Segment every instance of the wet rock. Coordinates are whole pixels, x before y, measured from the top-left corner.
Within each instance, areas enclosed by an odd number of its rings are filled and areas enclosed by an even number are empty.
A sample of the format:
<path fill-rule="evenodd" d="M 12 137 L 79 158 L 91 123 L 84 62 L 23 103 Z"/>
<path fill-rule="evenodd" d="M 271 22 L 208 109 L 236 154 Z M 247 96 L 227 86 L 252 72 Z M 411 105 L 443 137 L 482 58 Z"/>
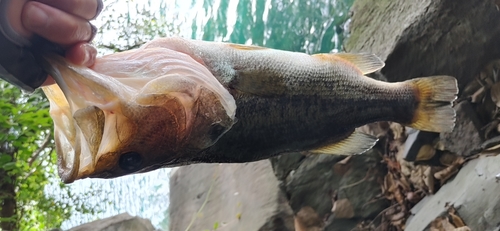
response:
<path fill-rule="evenodd" d="M 500 191 L 500 182 L 496 175 L 500 174 L 500 155 L 495 156 L 484 156 L 466 163 L 455 178 L 450 182 L 446 184 L 434 195 L 428 196 L 416 205 L 412 210 L 412 215 L 407 223 L 406 230 L 425 230 L 434 219 L 447 211 L 447 207 L 453 205 L 467 226 L 472 230 L 498 230 L 498 224 L 500 224 L 500 197 L 498 196 Z"/>
<path fill-rule="evenodd" d="M 351 230 L 360 221 L 368 218 L 372 218 L 387 206 L 387 200 L 377 200 L 377 196 L 381 193 L 379 181 L 384 174 L 380 164 L 380 156 L 376 149 L 359 156 L 348 157 L 325 155 L 311 155 L 301 161 L 299 165 L 295 162 L 291 162 L 286 158 L 272 158 L 274 169 L 292 169 L 287 175 L 279 174 L 278 179 L 282 182 L 292 208 L 297 217 L 296 222 L 300 221 L 302 216 L 308 218 L 297 227 L 325 227 L 325 231 L 342 230 Z M 315 216 L 322 219 L 314 224 L 309 224 L 305 221 L 318 220 Z M 311 228 L 307 230 L 315 230 Z"/>
<path fill-rule="evenodd" d="M 461 88 L 470 81 L 484 64 L 493 59 L 500 56 L 500 44 L 497 40 L 500 36 L 500 28 L 497 23 L 500 19 L 499 9 L 494 1 L 472 0 L 468 1 L 446 0 L 433 0 L 411 1 L 400 0 L 392 1 L 386 0 L 380 1 L 356 0 L 352 10 L 351 34 L 346 44 L 346 50 L 350 52 L 371 52 L 381 57 L 387 64 L 381 71 L 389 81 L 400 81 L 415 77 L 434 75 L 451 75 L 457 77 Z"/>
<path fill-rule="evenodd" d="M 150 220 L 131 215 L 127 213 L 123 213 L 115 216 L 103 219 L 98 220 L 69 229 L 68 231 L 90 231 L 88 230 L 97 231 L 157 231 L 152 224 Z"/>
<path fill-rule="evenodd" d="M 449 133 L 442 133 L 440 136 L 441 141 L 445 149 L 462 156 L 468 156 L 475 153 L 472 151 L 479 149 L 484 140 L 483 132 L 480 130 L 483 126 L 478 117 L 476 112 L 468 101 L 463 101 L 458 104 L 455 107 L 457 115 L 456 125 L 453 131 Z"/>
<path fill-rule="evenodd" d="M 293 230 L 293 214 L 274 174 L 269 160 L 260 161 L 244 164 L 200 164 L 181 167 L 173 174 L 170 180 L 170 230 L 185 230 L 192 221 L 191 230 L 212 230 L 216 226 L 225 230 L 252 231 L 284 231 Z"/>

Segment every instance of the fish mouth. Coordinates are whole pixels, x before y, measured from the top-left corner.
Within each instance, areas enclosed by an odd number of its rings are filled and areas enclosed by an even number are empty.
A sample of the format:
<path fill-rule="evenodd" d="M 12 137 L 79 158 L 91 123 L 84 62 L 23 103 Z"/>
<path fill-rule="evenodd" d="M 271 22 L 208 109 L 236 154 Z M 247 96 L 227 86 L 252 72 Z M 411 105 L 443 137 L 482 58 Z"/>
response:
<path fill-rule="evenodd" d="M 58 158 L 59 175 L 66 184 L 86 177 L 111 178 L 138 172 L 150 171 L 160 167 L 164 164 L 176 164 L 175 160 L 192 156 L 211 146 L 234 124 L 236 107 L 233 97 L 217 80 L 207 68 L 185 54 L 164 48 L 139 49 L 98 58 L 92 69 L 69 64 L 64 58 L 54 55 L 49 55 L 45 57 L 49 64 L 48 71 L 57 83 L 42 88 L 50 102 L 50 113 L 54 123 L 54 136 Z M 219 132 L 214 136 L 214 126 Z"/>

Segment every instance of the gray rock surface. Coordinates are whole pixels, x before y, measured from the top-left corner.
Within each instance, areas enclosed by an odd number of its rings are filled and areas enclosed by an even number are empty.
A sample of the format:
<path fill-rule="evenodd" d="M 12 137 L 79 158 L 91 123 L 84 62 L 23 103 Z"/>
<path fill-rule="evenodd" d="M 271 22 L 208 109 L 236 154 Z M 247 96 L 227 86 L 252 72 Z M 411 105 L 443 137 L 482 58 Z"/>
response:
<path fill-rule="evenodd" d="M 306 208 L 310 211 L 314 211 L 323 221 L 315 225 L 319 227 L 326 227 L 325 231 L 344 230 L 351 230 L 358 222 L 375 216 L 388 205 L 385 200 L 375 200 L 381 192 L 379 181 L 383 176 L 384 170 L 380 164 L 380 155 L 377 148 L 362 155 L 354 156 L 346 161 L 344 156 L 318 155 L 313 155 L 306 158 L 297 158 L 299 154 L 283 155 L 271 159 L 275 170 L 281 170 L 277 175 L 289 199 L 290 204 L 295 214 Z M 332 194 L 336 194 L 336 198 L 332 199 Z M 333 210 L 335 200 L 338 203 Z"/>
<path fill-rule="evenodd" d="M 457 77 L 461 88 L 470 81 L 483 65 L 496 57 L 500 57 L 500 45 L 498 41 L 500 34 L 500 15 L 495 1 L 471 0 L 464 1 L 450 0 L 424 0 L 418 1 L 396 0 L 358 0 L 354 2 L 351 29 L 351 34 L 346 44 L 346 50 L 352 52 L 371 52 L 381 57 L 387 64 L 381 71 L 389 81 L 400 81 L 415 77 L 446 74 Z"/>
<path fill-rule="evenodd" d="M 181 167 L 173 174 L 170 180 L 170 222 L 170 230 L 186 230 L 194 216 L 195 218 L 189 230 L 196 231 L 213 229 L 214 225 L 218 226 L 217 230 L 260 231 L 284 231 L 293 230 L 293 215 L 285 196 L 281 190 L 268 160 L 261 161 L 244 164 L 199 164 Z"/>
<path fill-rule="evenodd" d="M 488 157 L 484 156 L 469 162 L 463 167 L 455 178 L 450 182 L 446 184 L 434 195 L 428 196 L 412 209 L 413 216 L 407 221 L 407 230 L 425 230 L 434 219 L 447 211 L 446 205 L 452 205 L 456 208 L 458 213 L 468 227 L 472 230 L 491 231 L 500 229 L 500 155 Z"/>
<path fill-rule="evenodd" d="M 455 129 L 451 132 L 447 133 L 441 133 L 440 138 L 443 144 L 445 149 L 463 156 L 469 156 L 475 150 L 479 149 L 482 143 L 485 141 L 483 131 L 480 129 L 485 125 L 480 122 L 476 112 L 468 101 L 463 101 L 456 105 L 455 108 L 457 113 L 457 117 Z"/>
<path fill-rule="evenodd" d="M 107 218 L 98 220 L 78 226 L 72 228 L 67 231 L 156 231 L 150 220 L 131 215 L 127 213 L 123 213 L 121 214 Z"/>

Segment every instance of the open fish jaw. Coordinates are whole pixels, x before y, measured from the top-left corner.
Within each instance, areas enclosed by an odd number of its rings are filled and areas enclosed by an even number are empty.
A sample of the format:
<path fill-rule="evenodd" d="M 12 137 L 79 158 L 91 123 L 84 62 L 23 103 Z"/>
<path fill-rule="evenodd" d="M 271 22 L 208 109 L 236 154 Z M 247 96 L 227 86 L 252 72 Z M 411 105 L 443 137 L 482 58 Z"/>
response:
<path fill-rule="evenodd" d="M 54 121 L 56 145 L 59 163 L 59 173 L 64 183 L 87 177 L 115 177 L 139 171 L 144 168 L 163 162 L 171 161 L 184 155 L 183 151 L 197 152 L 213 145 L 234 123 L 236 107 L 233 97 L 229 93 L 206 68 L 186 55 L 178 52 L 162 48 L 142 49 L 106 56 L 97 60 L 93 69 L 71 65 L 61 58 L 52 56 L 47 58 L 53 68 L 50 72 L 58 84 L 42 88 L 51 102 L 51 115 Z"/>

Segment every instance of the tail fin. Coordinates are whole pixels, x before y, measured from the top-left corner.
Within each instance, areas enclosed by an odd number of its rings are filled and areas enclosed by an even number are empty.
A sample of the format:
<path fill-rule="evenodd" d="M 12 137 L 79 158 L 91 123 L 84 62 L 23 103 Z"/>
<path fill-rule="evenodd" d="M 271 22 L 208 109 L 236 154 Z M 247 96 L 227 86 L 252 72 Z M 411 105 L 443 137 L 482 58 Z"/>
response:
<path fill-rule="evenodd" d="M 455 78 L 450 76 L 433 76 L 431 77 L 419 78 L 408 80 L 407 82 L 414 86 L 417 96 L 419 102 L 412 121 L 408 126 L 421 130 L 435 132 L 449 132 L 453 130 L 455 123 L 455 118 L 456 114 L 453 108 L 453 101 L 457 98 L 458 90 L 457 82 Z"/>

